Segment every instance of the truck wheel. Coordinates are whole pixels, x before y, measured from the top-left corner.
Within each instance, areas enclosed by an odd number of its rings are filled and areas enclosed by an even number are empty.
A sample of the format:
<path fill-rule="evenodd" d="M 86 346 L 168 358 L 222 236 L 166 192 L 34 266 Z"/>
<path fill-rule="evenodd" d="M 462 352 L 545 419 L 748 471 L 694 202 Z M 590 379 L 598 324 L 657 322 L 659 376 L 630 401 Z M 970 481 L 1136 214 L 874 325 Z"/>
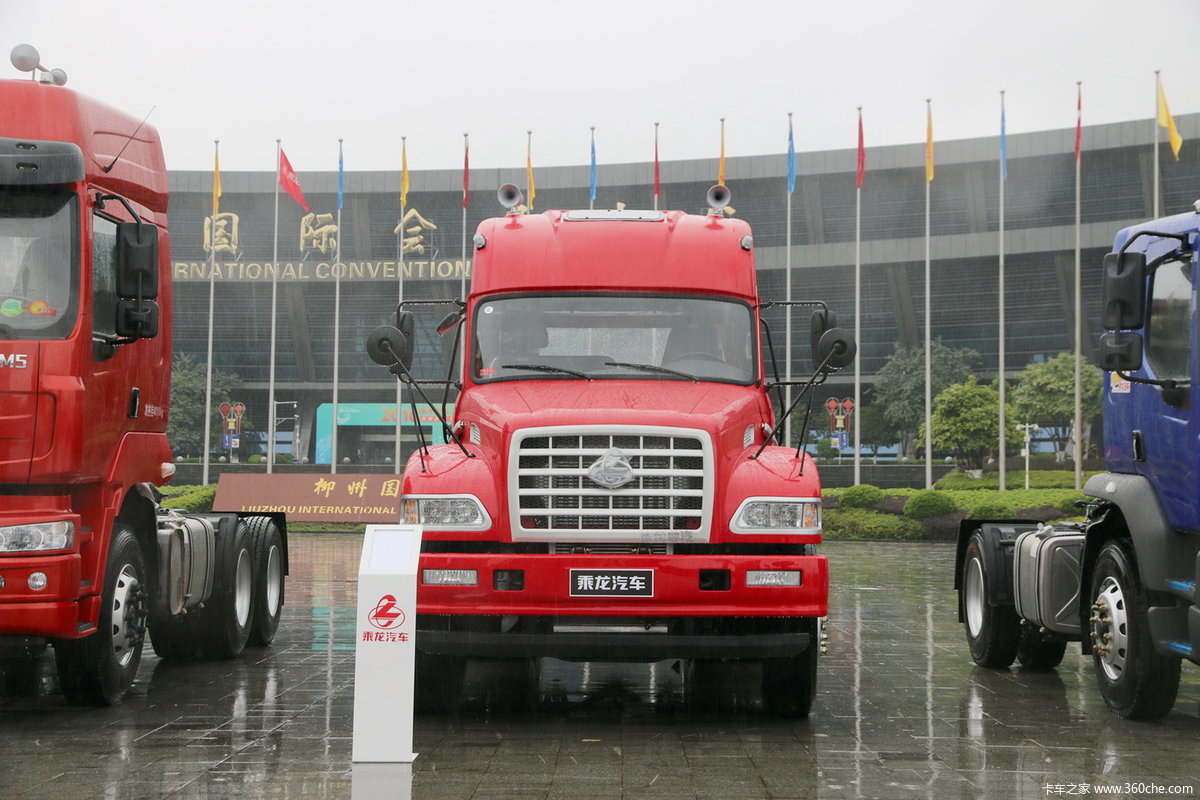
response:
<path fill-rule="evenodd" d="M 113 525 L 97 631 L 88 636 L 74 640 L 55 641 L 55 657 L 61 687 L 68 702 L 75 705 L 113 705 L 119 701 L 134 681 L 140 662 L 146 627 L 148 606 L 143 555 L 131 528 L 119 522 Z"/>
<path fill-rule="evenodd" d="M 1053 669 L 1060 664 L 1065 654 L 1067 642 L 1061 639 L 1049 638 L 1032 625 L 1028 625 L 1022 628 L 1017 650 L 1017 659 L 1023 668 L 1040 670 Z"/>
<path fill-rule="evenodd" d="M 268 517 L 253 517 L 246 520 L 251 540 L 254 572 L 254 601 L 252 609 L 251 626 L 248 642 L 250 646 L 266 647 L 273 641 L 279 624 L 284 598 L 284 556 L 282 536 L 274 521 Z"/>
<path fill-rule="evenodd" d="M 205 655 L 210 658 L 228 659 L 237 657 L 245 647 L 250 633 L 254 603 L 254 558 L 251 549 L 251 538 L 246 525 L 239 520 L 232 537 L 219 548 L 223 556 L 218 562 L 219 576 L 217 580 L 218 590 L 202 610 L 202 624 Z"/>
<path fill-rule="evenodd" d="M 427 654 L 418 649 L 415 661 L 414 707 L 416 711 L 426 713 L 443 713 L 456 708 L 460 700 L 465 681 L 467 661 L 462 657 Z"/>
<path fill-rule="evenodd" d="M 972 657 L 975 663 L 982 667 L 1004 669 L 1010 666 L 1017 655 L 1020 633 L 1019 621 L 1013 607 L 990 605 L 988 594 L 989 580 L 982 552 L 984 544 L 982 536 L 976 532 L 970 538 L 963 563 L 960 585 L 967 637 Z"/>
<path fill-rule="evenodd" d="M 799 655 L 783 658 L 763 659 L 762 700 L 768 714 L 789 718 L 808 718 L 816 693 L 816 681 L 819 646 L 815 619 L 810 628 L 811 637 L 809 647 Z"/>
<path fill-rule="evenodd" d="M 1104 546 L 1097 559 L 1092 578 L 1092 604 L 1091 631 L 1097 679 L 1101 693 L 1107 705 L 1119 717 L 1129 719 L 1157 719 L 1166 715 L 1174 705 L 1180 678 L 1181 658 L 1158 654 L 1151 640 L 1148 621 L 1148 604 L 1127 546 L 1117 539 Z"/>

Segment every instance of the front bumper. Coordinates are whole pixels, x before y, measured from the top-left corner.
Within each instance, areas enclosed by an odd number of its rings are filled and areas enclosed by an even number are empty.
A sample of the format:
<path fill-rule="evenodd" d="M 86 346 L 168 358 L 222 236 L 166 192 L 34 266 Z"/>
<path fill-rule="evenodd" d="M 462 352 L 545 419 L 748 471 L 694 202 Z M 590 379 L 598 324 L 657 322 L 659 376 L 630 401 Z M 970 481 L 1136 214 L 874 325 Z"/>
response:
<path fill-rule="evenodd" d="M 421 555 L 417 599 L 417 647 L 424 652 L 448 655 L 499 657 L 553 657 L 569 659 L 768 658 L 797 655 L 812 645 L 814 625 L 802 624 L 827 614 L 828 572 L 824 555 L 722 555 L 438 554 Z M 571 596 L 571 570 L 603 571 L 652 570 L 653 596 Z M 479 582 L 473 586 L 430 586 L 422 581 L 426 569 L 476 570 Z M 748 570 L 792 570 L 801 572 L 800 586 L 747 586 Z M 496 571 L 522 571 L 522 589 L 497 588 Z M 585 631 L 562 632 L 554 629 L 574 619 L 584 623 Z"/>
<path fill-rule="evenodd" d="M 60 638 L 76 637 L 93 629 L 95 625 L 87 620 L 94 619 L 99 597 L 86 598 L 81 601 L 78 596 L 81 585 L 81 555 L 74 553 L 59 555 L 8 556 L 0 558 L 0 575 L 3 579 L 4 588 L 0 589 L 0 634 L 32 635 Z M 38 592 L 28 588 L 29 575 L 34 572 L 46 573 L 48 580 L 46 587 Z"/>

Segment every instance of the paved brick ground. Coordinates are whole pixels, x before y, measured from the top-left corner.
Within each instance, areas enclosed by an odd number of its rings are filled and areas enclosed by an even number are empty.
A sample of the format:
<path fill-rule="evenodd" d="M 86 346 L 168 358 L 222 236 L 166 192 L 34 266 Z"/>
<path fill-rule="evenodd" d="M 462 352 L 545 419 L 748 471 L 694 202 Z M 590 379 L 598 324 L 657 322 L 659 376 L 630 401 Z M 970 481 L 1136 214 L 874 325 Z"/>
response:
<path fill-rule="evenodd" d="M 355 587 L 358 556 L 357 536 L 295 536 L 285 618 L 275 645 L 230 662 L 173 665 L 146 654 L 139 679 L 125 703 L 106 710 L 70 709 L 56 692 L 52 660 L 44 658 L 35 685 L 0 688 L 0 798 L 346 798 L 544 798 L 551 800 L 606 798 L 1040 798 L 1097 794 L 1093 786 L 1129 786 L 1125 797 L 1187 796 L 1200 792 L 1200 670 L 1185 664 L 1180 701 L 1164 723 L 1125 723 L 1109 715 L 1095 689 L 1090 665 L 1072 649 L 1054 672 L 986 671 L 972 666 L 954 610 L 951 545 L 828 543 L 833 585 L 830 654 L 821 662 L 819 698 L 809 721 L 779 720 L 762 711 L 754 666 L 728 667 L 700 682 L 684 664 L 614 665 L 543 662 L 535 692 L 517 669 L 473 664 L 461 707 L 450 715 L 417 717 L 414 742 L 420 756 L 412 767 L 351 767 Z"/>

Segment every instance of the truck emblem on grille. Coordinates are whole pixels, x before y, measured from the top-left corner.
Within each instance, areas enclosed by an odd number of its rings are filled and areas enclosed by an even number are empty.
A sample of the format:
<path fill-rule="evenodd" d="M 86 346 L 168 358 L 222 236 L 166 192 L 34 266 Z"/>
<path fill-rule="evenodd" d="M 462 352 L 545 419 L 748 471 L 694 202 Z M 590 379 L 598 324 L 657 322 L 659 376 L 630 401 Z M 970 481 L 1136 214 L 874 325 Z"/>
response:
<path fill-rule="evenodd" d="M 618 448 L 610 448 L 589 467 L 587 474 L 589 479 L 600 486 L 611 489 L 616 489 L 632 481 L 635 476 L 631 465 L 627 457 Z"/>

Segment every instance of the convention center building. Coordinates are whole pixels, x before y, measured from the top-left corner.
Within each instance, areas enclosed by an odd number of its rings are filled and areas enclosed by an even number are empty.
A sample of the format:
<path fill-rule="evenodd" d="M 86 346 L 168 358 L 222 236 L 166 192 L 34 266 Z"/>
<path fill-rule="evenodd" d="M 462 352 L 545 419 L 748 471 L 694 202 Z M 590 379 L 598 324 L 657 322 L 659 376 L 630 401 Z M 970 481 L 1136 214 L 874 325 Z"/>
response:
<path fill-rule="evenodd" d="M 336 371 L 339 409 L 338 458 L 362 465 L 391 463 L 395 432 L 396 395 L 394 378 L 365 355 L 367 333 L 392 319 L 399 300 L 457 299 L 470 278 L 472 234 L 482 219 L 504 213 L 494 193 L 505 182 L 526 189 L 524 164 L 505 169 L 472 169 L 465 215 L 462 170 L 413 171 L 405 207 L 400 207 L 400 171 L 346 172 L 339 211 L 337 171 L 298 173 L 309 211 L 280 191 L 273 172 L 221 172 L 220 216 L 212 221 L 212 172 L 178 171 L 170 173 L 175 351 L 206 363 L 210 333 L 214 367 L 240 379 L 239 400 L 264 431 L 271 378 L 273 305 L 276 416 L 297 422 L 280 425 L 281 449 L 313 464 L 326 463 Z M 789 223 L 788 165 L 785 153 L 728 158 L 725 171 L 734 215 L 751 223 L 762 299 L 787 300 L 789 260 L 792 300 L 824 300 L 847 329 L 858 329 L 861 377 L 867 402 L 875 375 L 898 346 L 922 347 L 925 339 L 926 201 L 925 145 L 921 143 L 870 148 L 859 195 L 856 148 L 799 153 Z M 1153 217 L 1155 127 L 1146 120 L 1083 127 L 1077 225 L 1075 128 L 1008 135 L 1004 209 L 1006 375 L 1074 347 L 1076 244 L 1078 237 L 1085 357 L 1094 357 L 1099 325 L 1101 262 L 1119 228 Z M 980 352 L 985 380 L 999 371 L 1000 145 L 999 136 L 937 143 L 936 178 L 929 184 L 930 334 L 949 346 Z M 1177 161 L 1164 141 L 1160 145 L 1160 214 L 1191 213 L 1200 197 L 1200 113 L 1175 118 L 1184 142 Z M 714 159 L 662 162 L 659 208 L 702 213 L 719 168 Z M 595 208 L 654 208 L 654 163 L 602 164 Z M 536 212 L 589 207 L 590 166 L 536 168 Z M 416 372 L 423 379 L 444 375 L 443 345 L 429 323 L 418 328 Z M 792 373 L 798 377 L 811 372 L 807 314 L 793 317 Z M 822 385 L 818 401 L 852 395 L 853 373 L 847 369 Z M 780 308 L 765 312 L 783 371 L 785 318 Z M 861 320 L 854 319 L 856 250 L 860 253 Z M 430 422 L 419 408 L 415 425 Z"/>

